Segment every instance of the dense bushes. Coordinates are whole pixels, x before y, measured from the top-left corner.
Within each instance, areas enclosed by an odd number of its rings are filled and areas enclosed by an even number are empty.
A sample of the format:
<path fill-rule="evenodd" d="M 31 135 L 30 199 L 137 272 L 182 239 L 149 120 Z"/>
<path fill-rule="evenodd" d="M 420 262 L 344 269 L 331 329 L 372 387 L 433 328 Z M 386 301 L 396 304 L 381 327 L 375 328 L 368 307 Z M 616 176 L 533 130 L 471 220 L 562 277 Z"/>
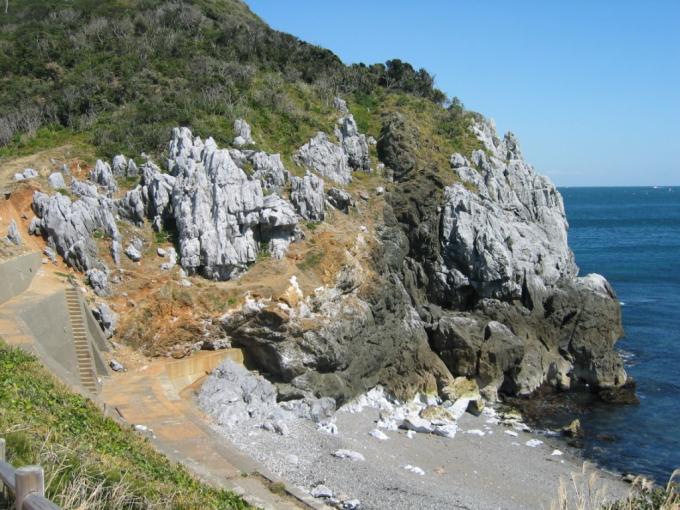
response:
<path fill-rule="evenodd" d="M 198 0 L 188 1 L 132 0 L 127 2 L 91 0 L 25 0 L 9 3 L 8 13 L 0 16 L 0 146 L 17 143 L 22 134 L 33 134 L 42 125 L 55 124 L 80 132 L 88 132 L 103 156 L 122 151 L 130 154 L 158 150 L 168 137 L 168 127 L 179 124 L 214 126 L 216 115 L 226 127 L 237 116 L 267 108 L 274 114 L 300 116 L 287 88 L 309 85 L 308 96 L 325 105 L 336 94 L 373 94 L 378 88 L 411 94 L 441 104 L 446 96 L 434 87 L 431 75 L 397 59 L 370 66 L 361 65 L 345 66 L 333 53 L 268 27 L 237 0 Z M 315 123 L 303 113 L 297 123 L 311 128 Z M 217 130 L 230 135 L 229 129 L 223 127 Z"/>

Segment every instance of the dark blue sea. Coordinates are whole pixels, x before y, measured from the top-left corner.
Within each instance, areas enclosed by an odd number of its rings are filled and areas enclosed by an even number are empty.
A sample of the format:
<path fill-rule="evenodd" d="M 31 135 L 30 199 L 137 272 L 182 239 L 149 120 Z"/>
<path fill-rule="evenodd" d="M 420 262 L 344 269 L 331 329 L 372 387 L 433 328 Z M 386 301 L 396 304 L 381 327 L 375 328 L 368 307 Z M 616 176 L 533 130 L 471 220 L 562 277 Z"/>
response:
<path fill-rule="evenodd" d="M 587 433 L 584 454 L 605 466 L 621 471 L 650 475 L 660 482 L 665 482 L 674 469 L 680 467 L 680 187 L 637 188 L 562 188 L 570 230 L 570 242 L 582 275 L 592 272 L 601 273 L 611 282 L 621 301 L 625 336 L 617 345 L 626 359 L 628 373 L 636 379 L 640 406 L 620 406 L 600 405 L 587 412 L 582 421 Z M 594 439 L 597 435 L 611 437 L 615 441 Z"/>

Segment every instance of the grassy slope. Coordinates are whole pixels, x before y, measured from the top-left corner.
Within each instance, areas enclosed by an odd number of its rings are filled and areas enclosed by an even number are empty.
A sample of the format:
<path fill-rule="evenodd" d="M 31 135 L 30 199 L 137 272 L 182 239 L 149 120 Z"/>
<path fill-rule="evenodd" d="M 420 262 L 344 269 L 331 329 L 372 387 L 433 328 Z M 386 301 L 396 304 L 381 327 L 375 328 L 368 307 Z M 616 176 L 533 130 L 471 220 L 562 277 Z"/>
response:
<path fill-rule="evenodd" d="M 8 347 L 0 341 L 0 436 L 7 439 L 8 459 L 15 467 L 36 462 L 46 467 L 47 495 L 65 508 L 77 508 L 90 498 L 85 508 L 124 508 L 193 509 L 200 508 L 239 509 L 248 507 L 242 500 L 233 494 L 206 486 L 190 476 L 184 468 L 175 465 L 159 454 L 142 438 L 107 418 L 88 400 L 71 392 L 61 384 L 33 357 L 20 350 Z"/>
<path fill-rule="evenodd" d="M 332 99 L 337 93 L 349 98 L 363 129 L 377 137 L 382 110 L 397 108 L 413 112 L 425 126 L 434 123 L 439 136 L 448 140 L 439 145 L 443 156 L 468 136 L 464 128 L 469 118 L 458 117 L 455 123 L 463 129 L 447 130 L 446 112 L 427 72 L 408 71 L 396 78 L 391 75 L 389 89 L 384 86 L 385 66 L 344 66 L 334 54 L 269 28 L 239 0 L 189 0 L 181 3 L 156 0 L 24 0 L 10 3 L 9 13 L 0 15 L 0 163 L 7 158 L 71 142 L 72 137 L 84 148 L 94 148 L 95 155 L 108 157 L 121 152 L 134 157 L 143 151 L 158 155 L 167 143 L 171 126 L 188 125 L 201 137 L 213 136 L 221 146 L 231 142 L 233 120 L 241 116 L 253 124 L 259 147 L 269 152 L 281 152 L 288 167 L 293 167 L 289 156 L 318 130 L 331 132 L 336 114 L 331 107 Z"/>

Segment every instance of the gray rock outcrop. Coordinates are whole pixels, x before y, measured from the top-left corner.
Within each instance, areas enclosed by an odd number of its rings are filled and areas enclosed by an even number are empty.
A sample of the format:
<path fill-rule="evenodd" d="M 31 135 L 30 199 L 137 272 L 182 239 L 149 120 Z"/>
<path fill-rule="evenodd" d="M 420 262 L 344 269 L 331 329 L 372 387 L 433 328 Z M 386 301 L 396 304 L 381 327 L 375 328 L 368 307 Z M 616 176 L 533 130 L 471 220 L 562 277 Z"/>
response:
<path fill-rule="evenodd" d="M 354 119 L 353 115 L 349 114 L 342 117 L 338 122 L 335 133 L 341 143 L 343 150 L 347 156 L 349 166 L 355 170 L 370 171 L 370 161 L 368 144 L 365 135 L 359 133 L 357 125 Z"/>
<path fill-rule="evenodd" d="M 9 225 L 7 235 L 7 240 L 11 243 L 18 246 L 22 244 L 22 238 L 20 234 L 15 220 L 12 219 Z"/>
<path fill-rule="evenodd" d="M 305 219 L 315 221 L 323 221 L 324 217 L 325 200 L 324 191 L 324 181 L 308 171 L 303 178 L 293 176 L 291 179 L 291 193 L 290 198 L 298 213 Z"/>
<path fill-rule="evenodd" d="M 346 101 L 339 97 L 335 97 L 333 101 L 333 105 L 335 109 L 339 111 L 340 113 L 345 114 L 349 113 L 349 110 L 347 106 Z"/>
<path fill-rule="evenodd" d="M 108 275 L 106 271 L 99 269 L 89 269 L 85 274 L 87 281 L 93 289 L 96 295 L 101 296 L 108 296 L 110 293 Z"/>
<path fill-rule="evenodd" d="M 125 250 L 125 254 L 131 261 L 136 262 L 140 261 L 142 257 L 142 254 L 138 248 L 132 244 L 131 244 L 127 246 Z"/>
<path fill-rule="evenodd" d="M 37 171 L 31 168 L 26 168 L 20 173 L 15 173 L 14 176 L 14 180 L 17 181 L 21 181 L 30 179 L 35 178 L 39 175 Z"/>
<path fill-rule="evenodd" d="M 99 302 L 91 311 L 107 338 L 111 338 L 115 332 L 119 317 L 105 302 Z"/>
<path fill-rule="evenodd" d="M 62 173 L 58 172 L 54 172 L 48 176 L 48 182 L 51 187 L 56 190 L 61 189 L 66 189 L 66 184 Z"/>
<path fill-rule="evenodd" d="M 100 160 L 97 160 L 93 169 L 89 175 L 90 180 L 95 183 L 106 188 L 110 192 L 115 192 L 117 189 L 117 185 L 111 166 L 107 163 Z"/>
<path fill-rule="evenodd" d="M 499 140 L 491 123 L 479 120 L 473 129 L 485 150 L 474 150 L 469 161 L 457 153 L 451 159 L 452 170 L 461 182 L 444 189 L 441 207 L 412 208 L 400 218 L 410 241 L 410 266 L 404 276 L 422 319 L 427 325 L 431 343 L 453 374 L 476 378 L 486 398 L 495 399 L 499 395 L 529 395 L 543 385 L 567 389 L 586 384 L 595 389 L 622 386 L 627 378 L 622 363 L 612 346 L 622 333 L 619 304 L 609 284 L 598 274 L 580 278 L 567 239 L 567 225 L 562 198 L 553 184 L 545 177 L 538 175 L 523 159 L 516 139 L 511 133 Z M 414 188 L 413 160 L 401 149 L 410 147 L 411 139 L 389 133 L 399 143 L 401 154 L 391 160 L 405 190 Z M 421 179 L 418 190 L 423 196 L 419 203 L 425 204 L 425 196 L 433 193 Z M 394 204 L 401 198 L 391 195 Z"/>
<path fill-rule="evenodd" d="M 111 199 L 97 194 L 95 189 L 93 194 L 82 195 L 75 201 L 62 194 L 48 195 L 36 191 L 33 196 L 33 210 L 38 219 L 32 224 L 35 231 L 40 233 L 67 263 L 81 271 L 85 271 L 103 266 L 98 257 L 97 247 L 94 234 L 98 232 L 112 240 L 112 247 L 121 237 L 113 213 L 113 203 Z M 74 179 L 72 185 L 78 186 L 78 182 Z"/>
<path fill-rule="evenodd" d="M 269 190 L 280 192 L 285 185 L 288 179 L 288 172 L 285 168 L 279 154 L 268 154 L 264 152 L 230 149 L 229 154 L 236 165 L 245 172 L 249 164 L 252 171 L 252 178 L 260 180 L 263 188 Z"/>
<path fill-rule="evenodd" d="M 250 145 L 254 144 L 252 137 L 250 125 L 243 119 L 236 119 L 233 126 L 234 130 L 234 136 L 235 136 L 233 144 L 237 147 L 241 147 L 246 145 Z"/>
<path fill-rule="evenodd" d="M 111 168 L 112 172 L 115 177 L 135 177 L 139 174 L 139 170 L 136 164 L 133 159 L 127 159 L 124 155 L 120 154 L 115 156 L 112 161 Z"/>
<path fill-rule="evenodd" d="M 337 188 L 332 188 L 327 192 L 328 200 L 331 206 L 345 213 L 348 213 L 351 206 L 353 206 L 353 200 L 351 194 L 341 189 Z"/>
<path fill-rule="evenodd" d="M 348 157 L 341 146 L 331 142 L 326 134 L 318 131 L 317 135 L 299 149 L 295 156 L 297 162 L 309 170 L 314 172 L 339 184 L 348 184 L 352 180 Z"/>
<path fill-rule="evenodd" d="M 276 258 L 282 257 L 289 243 L 296 238 L 298 217 L 289 202 L 274 194 L 264 197 L 260 181 L 249 178 L 233 161 L 228 151 L 218 149 L 211 137 L 204 142 L 199 138 L 194 139 L 187 128 L 173 129 L 173 140 L 170 145 L 170 170 L 176 180 L 172 188 L 171 207 L 179 237 L 180 260 L 183 268 L 190 272 L 199 272 L 212 279 L 228 279 L 245 270 L 248 264 L 256 260 L 259 250 L 264 248 Z M 149 203 L 155 202 L 150 194 Z"/>

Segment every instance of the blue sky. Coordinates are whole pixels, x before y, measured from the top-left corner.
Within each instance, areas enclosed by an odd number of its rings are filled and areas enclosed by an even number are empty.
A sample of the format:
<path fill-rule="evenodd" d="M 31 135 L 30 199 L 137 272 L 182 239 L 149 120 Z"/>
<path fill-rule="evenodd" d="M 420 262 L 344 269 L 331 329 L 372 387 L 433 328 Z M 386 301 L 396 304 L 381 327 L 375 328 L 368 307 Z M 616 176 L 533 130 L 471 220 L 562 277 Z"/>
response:
<path fill-rule="evenodd" d="M 515 1 L 397 0 L 246 0 L 253 10 L 272 26 L 334 51 L 345 62 L 380 62 L 398 57 L 435 74 L 438 86 L 450 96 L 458 96 L 467 107 L 494 119 L 500 132 L 510 130 L 518 134 L 525 157 L 541 172 L 548 175 L 559 185 L 633 185 L 680 184 L 680 0 Z"/>

